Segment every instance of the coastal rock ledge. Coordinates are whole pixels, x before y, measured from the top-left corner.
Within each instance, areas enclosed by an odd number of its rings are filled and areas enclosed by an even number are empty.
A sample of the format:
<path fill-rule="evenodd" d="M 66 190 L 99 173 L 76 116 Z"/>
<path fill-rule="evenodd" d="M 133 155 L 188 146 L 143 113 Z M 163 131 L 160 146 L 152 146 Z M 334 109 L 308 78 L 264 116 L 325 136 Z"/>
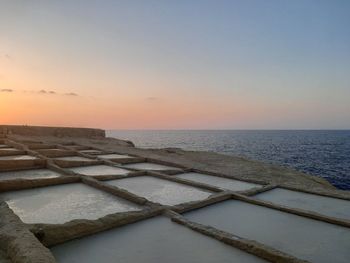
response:
<path fill-rule="evenodd" d="M 290 254 L 267 243 L 218 229 L 213 226 L 190 220 L 185 213 L 196 211 L 224 203 L 229 207 L 234 199 L 243 212 L 246 207 L 264 213 L 269 209 L 279 216 L 296 216 L 308 224 L 322 227 L 334 234 L 334 241 L 322 242 L 320 251 L 327 251 L 333 242 L 339 245 L 339 255 L 344 258 L 350 256 L 345 239 L 350 241 L 350 236 L 336 234 L 350 231 L 350 192 L 338 190 L 324 179 L 287 168 L 239 157 L 203 151 L 186 151 L 178 148 L 150 149 L 137 148 L 132 142 L 113 138 L 107 138 L 104 129 L 0 125 L 0 262 L 34 263 L 39 262 L 56 262 L 55 247 L 74 239 L 83 239 L 93 235 L 98 235 L 105 231 L 140 221 L 161 218 L 212 238 L 269 262 L 301 263 L 305 261 L 303 251 Z M 263 194 L 276 189 L 294 193 L 300 198 L 306 195 L 312 196 L 316 202 L 310 203 L 308 209 L 297 204 L 291 206 L 256 198 L 256 195 Z M 74 193 L 69 200 L 65 199 L 67 192 L 56 189 L 68 187 L 79 185 L 92 197 L 88 198 L 74 188 L 69 193 Z M 319 206 L 321 199 L 336 205 L 328 211 Z M 309 235 L 301 231 L 289 231 L 291 235 Z M 305 254 L 313 263 L 317 253 Z M 115 205 L 104 214 L 98 214 L 111 204 Z M 41 205 L 46 207 L 45 213 L 40 210 Z M 316 233 L 321 233 L 323 229 L 317 229 Z M 297 236 L 304 243 L 304 237 Z M 93 214 L 89 207 L 92 202 Z M 66 221 L 56 221 L 62 217 Z M 288 225 L 280 229 L 289 229 Z M 96 200 L 101 202 L 97 207 Z M 195 177 L 186 178 L 190 174 Z M 192 179 L 202 177 L 198 181 Z M 265 224 L 271 221 L 263 220 Z M 283 219 L 278 222 L 284 224 Z"/>

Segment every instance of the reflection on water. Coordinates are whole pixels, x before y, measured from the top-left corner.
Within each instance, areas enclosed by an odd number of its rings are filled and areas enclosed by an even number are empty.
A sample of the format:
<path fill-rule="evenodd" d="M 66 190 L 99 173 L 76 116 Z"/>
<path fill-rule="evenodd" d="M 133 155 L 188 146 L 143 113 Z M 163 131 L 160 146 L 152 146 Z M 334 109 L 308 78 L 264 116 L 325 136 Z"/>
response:
<path fill-rule="evenodd" d="M 0 195 L 8 204 L 11 209 L 26 223 L 43 223 L 58 224 L 67 222 L 74 219 L 95 219 L 113 213 L 140 210 L 139 206 L 135 205 L 128 201 L 121 199 L 110 194 L 79 183 L 68 184 L 8 192 Z"/>
<path fill-rule="evenodd" d="M 106 181 L 106 183 L 117 186 L 121 188 L 125 189 L 135 194 L 146 198 L 154 202 L 160 203 L 166 205 L 175 205 L 186 202 L 199 200 L 204 199 L 211 195 L 210 192 L 186 185 L 157 178 L 149 176 L 141 176 L 137 177 Z"/>

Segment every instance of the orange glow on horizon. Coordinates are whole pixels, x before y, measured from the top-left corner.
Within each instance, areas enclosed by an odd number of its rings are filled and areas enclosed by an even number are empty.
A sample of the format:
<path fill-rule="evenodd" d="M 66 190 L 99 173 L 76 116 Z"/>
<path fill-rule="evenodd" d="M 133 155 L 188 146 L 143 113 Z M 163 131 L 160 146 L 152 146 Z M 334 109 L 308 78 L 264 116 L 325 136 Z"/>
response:
<path fill-rule="evenodd" d="M 235 120 L 240 121 L 250 115 L 254 115 L 252 108 L 242 107 L 242 105 L 231 105 L 231 103 L 222 103 L 222 101 L 197 101 L 185 100 L 179 101 L 171 100 L 167 101 L 147 100 L 120 99 L 117 101 L 106 99 L 102 99 L 86 98 L 81 96 L 73 97 L 61 95 L 37 94 L 17 93 L 19 92 L 7 93 L 0 93 L 0 123 L 5 124 L 35 125 L 56 126 L 92 127 L 118 129 L 159 129 L 194 128 L 206 128 L 210 124 L 218 124 L 222 122 Z"/>

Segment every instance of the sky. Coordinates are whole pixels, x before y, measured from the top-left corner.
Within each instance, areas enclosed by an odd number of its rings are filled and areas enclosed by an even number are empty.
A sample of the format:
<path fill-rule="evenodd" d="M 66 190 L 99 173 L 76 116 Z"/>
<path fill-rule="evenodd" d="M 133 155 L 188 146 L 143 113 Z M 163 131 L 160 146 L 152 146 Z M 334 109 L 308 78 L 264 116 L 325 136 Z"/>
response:
<path fill-rule="evenodd" d="M 0 0 L 0 124 L 16 124 L 56 126 L 93 127 L 108 129 L 350 129 L 350 1 L 332 0 L 254 0 L 123 0 L 94 0 L 57 1 L 35 0 Z"/>

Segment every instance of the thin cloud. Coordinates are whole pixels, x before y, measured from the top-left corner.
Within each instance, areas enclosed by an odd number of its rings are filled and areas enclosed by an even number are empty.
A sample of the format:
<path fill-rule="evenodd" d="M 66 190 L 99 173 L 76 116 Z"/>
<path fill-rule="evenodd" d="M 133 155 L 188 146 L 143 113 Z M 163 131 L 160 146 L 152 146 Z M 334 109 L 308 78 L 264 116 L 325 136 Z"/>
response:
<path fill-rule="evenodd" d="M 149 101 L 155 101 L 159 99 L 158 97 L 147 97 L 146 100 Z"/>
<path fill-rule="evenodd" d="M 59 93 L 53 90 L 47 90 L 41 89 L 43 90 L 22 90 L 22 92 L 27 93 L 35 94 L 55 96 L 63 96 L 61 95 L 68 96 L 79 96 L 78 94 L 73 92 L 63 93 Z M 8 89 L 0 89 L 0 92 L 15 92 L 18 90 Z"/>
<path fill-rule="evenodd" d="M 57 94 L 57 92 L 50 90 L 41 90 L 39 91 L 38 92 L 38 93 L 43 94 L 53 94 L 53 95 Z"/>
<path fill-rule="evenodd" d="M 8 60 L 12 60 L 13 58 L 11 55 L 7 54 L 0 54 L 0 59 L 3 58 Z"/>
<path fill-rule="evenodd" d="M 79 95 L 73 92 L 69 92 L 71 93 L 66 93 L 63 95 L 70 96 L 77 96 Z"/>
<path fill-rule="evenodd" d="M 71 92 L 66 93 L 62 94 L 55 92 L 57 91 L 49 90 L 38 90 L 40 91 L 35 91 L 35 93 L 42 94 L 52 95 L 56 95 L 60 96 L 58 95 L 73 96 L 80 96 L 77 93 Z"/>
<path fill-rule="evenodd" d="M 12 89 L 0 89 L 0 92 L 14 92 L 14 90 Z"/>

